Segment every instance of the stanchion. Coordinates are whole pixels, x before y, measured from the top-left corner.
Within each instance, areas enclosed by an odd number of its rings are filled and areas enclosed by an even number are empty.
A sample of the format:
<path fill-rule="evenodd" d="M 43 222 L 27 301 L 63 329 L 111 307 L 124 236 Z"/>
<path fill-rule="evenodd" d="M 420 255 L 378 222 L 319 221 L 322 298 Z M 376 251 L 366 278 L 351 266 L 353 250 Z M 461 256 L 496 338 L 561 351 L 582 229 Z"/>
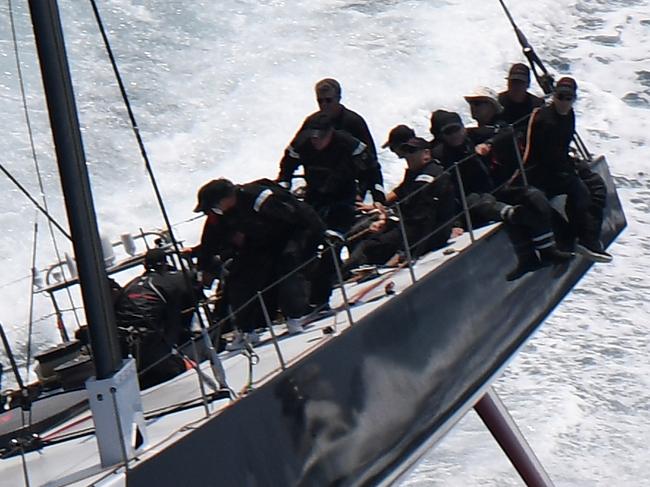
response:
<path fill-rule="evenodd" d="M 286 370 L 286 365 L 282 355 L 276 335 L 273 327 L 272 322 L 263 298 L 261 292 L 258 291 L 257 294 L 260 304 L 262 308 L 266 323 L 271 335 L 273 344 L 275 348 L 282 370 Z"/>
<path fill-rule="evenodd" d="M 403 219 L 403 215 L 401 210 L 401 206 L 398 201 L 395 206 L 397 210 L 398 214 L 401 232 L 406 253 L 407 261 L 412 282 L 412 283 L 416 283 L 416 278 L 413 267 L 413 261 L 408 240 L 404 223 Z"/>
<path fill-rule="evenodd" d="M 524 168 L 524 164 L 523 160 L 515 132 L 513 131 L 512 137 L 516 155 L 523 182 L 525 188 L 528 188 L 528 182 L 526 173 Z"/>
<path fill-rule="evenodd" d="M 470 235 L 470 239 L 473 244 L 475 240 L 472 223 L 466 198 L 463 182 L 460 172 L 458 163 L 455 163 L 454 165 L 458 186 L 460 193 L 463 210 L 465 217 L 468 231 Z"/>
<path fill-rule="evenodd" d="M 335 244 L 329 243 L 333 260 L 343 299 L 348 320 L 351 326 L 354 325 L 349 303 L 346 292 L 341 270 Z"/>

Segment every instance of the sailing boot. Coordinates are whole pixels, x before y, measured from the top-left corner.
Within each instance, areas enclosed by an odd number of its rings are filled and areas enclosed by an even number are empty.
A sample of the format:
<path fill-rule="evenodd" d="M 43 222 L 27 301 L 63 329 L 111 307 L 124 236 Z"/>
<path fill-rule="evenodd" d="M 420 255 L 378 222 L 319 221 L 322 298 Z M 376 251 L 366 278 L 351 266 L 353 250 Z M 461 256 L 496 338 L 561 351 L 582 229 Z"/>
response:
<path fill-rule="evenodd" d="M 304 330 L 304 326 L 308 321 L 310 315 L 306 315 L 301 317 L 295 318 L 287 318 L 286 322 L 287 330 L 290 335 L 301 334 Z"/>
<path fill-rule="evenodd" d="M 244 349 L 248 346 L 253 347 L 258 344 L 260 340 L 259 336 L 254 330 L 246 333 L 239 330 L 235 330 L 232 341 L 228 343 L 225 347 L 227 351 L 235 351 Z"/>
<path fill-rule="evenodd" d="M 571 252 L 567 252 L 559 250 L 556 245 L 552 245 L 552 246 L 541 249 L 538 250 L 540 257 L 541 262 L 546 265 L 562 264 L 567 262 L 574 258 L 575 254 Z"/>
<path fill-rule="evenodd" d="M 528 245 L 527 248 L 516 249 L 518 262 L 516 267 L 506 274 L 506 281 L 514 281 L 520 278 L 529 272 L 533 272 L 543 267 L 542 263 L 537 256 L 537 255 Z"/>
<path fill-rule="evenodd" d="M 611 262 L 613 258 L 611 254 L 607 253 L 604 249 L 602 243 L 598 240 L 587 242 L 579 239 L 575 247 L 577 253 L 594 262 L 603 263 L 607 263 Z"/>
<path fill-rule="evenodd" d="M 553 231 L 549 231 L 540 235 L 533 236 L 531 239 L 536 250 L 543 265 L 553 265 L 566 263 L 576 255 L 570 252 L 565 252 L 558 249 Z"/>

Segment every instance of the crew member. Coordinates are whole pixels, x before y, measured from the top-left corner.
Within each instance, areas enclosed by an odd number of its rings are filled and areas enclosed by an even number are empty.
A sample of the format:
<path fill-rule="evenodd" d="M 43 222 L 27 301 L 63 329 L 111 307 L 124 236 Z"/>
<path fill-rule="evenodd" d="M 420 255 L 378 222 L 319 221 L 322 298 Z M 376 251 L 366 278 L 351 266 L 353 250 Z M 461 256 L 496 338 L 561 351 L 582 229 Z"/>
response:
<path fill-rule="evenodd" d="M 416 137 L 412 129 L 404 125 L 399 125 L 391 130 L 389 138 L 384 147 L 388 146 L 397 156 L 406 160 L 407 166 L 403 181 L 392 191 L 388 194 L 386 202 L 390 205 L 400 205 L 400 210 L 397 214 L 402 219 L 407 241 L 413 257 L 417 257 L 429 251 L 445 245 L 451 233 L 452 221 L 455 211 L 454 189 L 450 177 L 432 157 L 428 142 L 424 139 Z M 349 270 L 364 264 L 384 264 L 398 251 L 404 251 L 404 238 L 400 224 L 387 218 L 384 210 L 384 216 L 370 226 L 372 235 L 359 243 L 346 263 L 345 269 Z"/>
<path fill-rule="evenodd" d="M 385 198 L 383 184 L 383 178 L 380 165 L 378 162 L 375 144 L 367 124 L 362 116 L 344 106 L 341 102 L 341 86 L 337 80 L 330 78 L 325 78 L 316 83 L 315 88 L 316 98 L 320 111 L 330 116 L 334 129 L 345 132 L 364 143 L 367 148 L 367 154 L 371 161 L 367 169 L 360 171 L 358 178 L 358 199 L 362 201 L 369 190 L 375 202 L 383 202 Z M 298 132 L 299 134 L 305 127 L 305 122 Z"/>
<path fill-rule="evenodd" d="M 133 279 L 124 286 L 115 303 L 116 317 L 124 357 L 131 355 L 135 357 L 138 371 L 147 370 L 139 377 L 142 388 L 147 388 L 171 378 L 186 370 L 184 362 L 177 354 L 172 353 L 174 348 L 182 343 L 189 333 L 198 290 L 189 288 L 185 276 L 167 263 L 165 251 L 159 247 L 147 251 L 144 261 L 145 270 L 143 274 Z"/>
<path fill-rule="evenodd" d="M 530 68 L 526 65 L 521 63 L 517 63 L 512 65 L 509 71 L 507 79 L 507 90 L 499 93 L 498 98 L 499 103 L 504 107 L 502 117 L 508 124 L 515 124 L 515 130 L 518 132 L 524 132 L 527 125 L 529 116 L 535 108 L 542 106 L 544 104 L 544 100 L 528 92 L 530 85 Z"/>
<path fill-rule="evenodd" d="M 509 180 L 519 166 L 516 152 L 515 141 L 512 128 L 503 118 L 504 107 L 499 103 L 497 94 L 491 89 L 487 87 L 478 87 L 470 94 L 464 97 L 469 104 L 472 117 L 477 123 L 477 127 L 467 127 L 467 134 L 474 144 L 477 153 L 487 158 L 490 175 L 495 186 L 499 187 Z"/>
<path fill-rule="evenodd" d="M 254 328 L 264 323 L 263 309 L 258 301 L 249 302 L 255 295 L 282 277 L 291 274 L 263 296 L 270 314 L 276 301 L 287 319 L 287 328 L 290 333 L 302 332 L 302 318 L 309 313 L 310 286 L 308 273 L 318 266 L 317 249 L 324 239 L 324 226 L 314 210 L 273 181 L 264 179 L 241 185 L 235 185 L 227 179 L 217 179 L 207 183 L 199 191 L 195 212 L 203 212 L 208 216 L 203 231 L 199 248 L 199 269 L 210 271 L 213 256 L 219 255 L 222 261 L 233 259 L 228 267 L 224 290 L 228 302 L 235 312 L 234 320 L 237 331 L 234 339 L 228 346 L 229 351 L 244 347 L 246 343 L 253 345 L 259 340 Z M 331 277 L 317 272 L 312 286 L 329 295 L 331 289 L 321 290 L 329 285 Z M 295 270 L 310 259 L 315 259 L 311 267 Z"/>
<path fill-rule="evenodd" d="M 322 111 L 307 118 L 302 129 L 287 148 L 281 161 L 278 182 L 284 187 L 289 188 L 295 171 L 301 164 L 304 169 L 306 184 L 305 200 L 318 212 L 328 228 L 343 234 L 349 230 L 355 220 L 355 203 L 357 195 L 357 181 L 365 174 L 377 170 L 377 162 L 369 153 L 366 144 L 344 131 L 335 130 L 331 117 Z M 373 198 L 380 202 L 384 200 L 383 192 L 373 191 Z"/>
<path fill-rule="evenodd" d="M 471 139 L 467 136 L 467 132 L 460 117 L 457 113 L 443 110 L 437 110 L 432 113 L 430 130 L 434 137 L 432 144 L 432 157 L 438 160 L 444 168 L 454 171 L 453 167 L 456 163 L 461 177 L 465 194 L 490 192 L 494 186 L 486 161 L 475 151 L 475 146 Z"/>
<path fill-rule="evenodd" d="M 577 94 L 577 84 L 573 78 L 563 77 L 556 84 L 551 103 L 534 111 L 530 120 L 527 136 L 527 147 L 524 158 L 528 180 L 531 184 L 543 190 L 549 198 L 559 195 L 567 195 L 566 213 L 573 230 L 578 238 L 576 250 L 585 257 L 597 262 L 608 262 L 612 260 L 611 255 L 604 251 L 600 238 L 600 222 L 602 222 L 602 205 L 600 205 L 600 218 L 597 214 L 599 209 L 594 203 L 590 190 L 578 174 L 574 158 L 570 154 L 570 147 L 575 131 L 575 115 L 573 107 Z"/>

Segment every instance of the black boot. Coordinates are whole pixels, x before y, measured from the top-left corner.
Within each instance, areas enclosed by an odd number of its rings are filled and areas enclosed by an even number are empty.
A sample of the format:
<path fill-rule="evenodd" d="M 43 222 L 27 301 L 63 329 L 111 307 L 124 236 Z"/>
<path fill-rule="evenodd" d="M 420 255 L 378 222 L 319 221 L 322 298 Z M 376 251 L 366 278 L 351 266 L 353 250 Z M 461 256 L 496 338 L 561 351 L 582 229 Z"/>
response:
<path fill-rule="evenodd" d="M 551 246 L 538 250 L 542 264 L 547 265 L 563 264 L 567 262 L 573 258 L 576 254 L 569 252 L 565 252 L 558 249 L 556 245 Z"/>
<path fill-rule="evenodd" d="M 612 255 L 608 253 L 604 250 L 601 242 L 597 240 L 587 241 L 580 239 L 576 245 L 576 252 L 588 259 L 594 262 L 604 263 L 608 263 L 612 261 Z"/>
<path fill-rule="evenodd" d="M 526 254 L 518 256 L 518 263 L 516 267 L 509 272 L 506 276 L 507 281 L 512 281 L 516 280 L 520 278 L 527 273 L 534 271 L 544 266 L 540 260 L 539 260 L 533 252 Z"/>

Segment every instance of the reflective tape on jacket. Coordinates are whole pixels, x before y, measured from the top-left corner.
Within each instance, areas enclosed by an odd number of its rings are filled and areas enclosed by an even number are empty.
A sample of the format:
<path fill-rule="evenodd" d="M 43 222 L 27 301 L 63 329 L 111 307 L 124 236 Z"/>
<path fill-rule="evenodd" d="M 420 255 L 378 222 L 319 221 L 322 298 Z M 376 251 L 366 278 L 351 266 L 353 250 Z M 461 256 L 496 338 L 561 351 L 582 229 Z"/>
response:
<path fill-rule="evenodd" d="M 365 150 L 367 146 L 363 142 L 359 142 L 359 144 L 353 152 L 352 156 L 356 156 L 360 154 Z"/>
<path fill-rule="evenodd" d="M 260 193 L 254 203 L 253 208 L 256 212 L 259 212 L 261 207 L 268 198 L 269 197 L 273 194 L 272 190 L 268 189 L 266 189 Z"/>
<path fill-rule="evenodd" d="M 419 182 L 430 183 L 434 182 L 435 178 L 433 176 L 426 174 L 420 174 L 415 178 L 415 182 Z"/>

